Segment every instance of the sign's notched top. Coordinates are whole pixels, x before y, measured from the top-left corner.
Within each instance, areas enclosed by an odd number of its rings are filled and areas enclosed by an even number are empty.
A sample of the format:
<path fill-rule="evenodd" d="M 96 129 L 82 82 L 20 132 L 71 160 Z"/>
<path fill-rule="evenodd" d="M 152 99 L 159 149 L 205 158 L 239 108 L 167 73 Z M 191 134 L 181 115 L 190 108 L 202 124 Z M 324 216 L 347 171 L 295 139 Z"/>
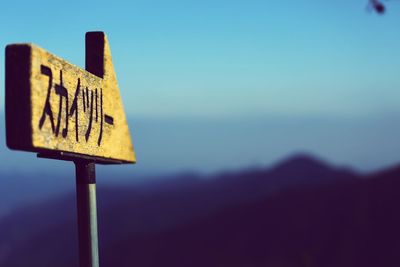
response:
<path fill-rule="evenodd" d="M 6 122 L 7 144 L 8 148 L 43 153 L 66 153 L 77 156 L 91 157 L 101 163 L 130 163 L 135 162 L 135 156 L 113 66 L 108 40 L 103 32 L 88 32 L 86 36 L 86 70 L 77 67 L 33 44 L 15 44 L 7 46 L 6 51 Z"/>

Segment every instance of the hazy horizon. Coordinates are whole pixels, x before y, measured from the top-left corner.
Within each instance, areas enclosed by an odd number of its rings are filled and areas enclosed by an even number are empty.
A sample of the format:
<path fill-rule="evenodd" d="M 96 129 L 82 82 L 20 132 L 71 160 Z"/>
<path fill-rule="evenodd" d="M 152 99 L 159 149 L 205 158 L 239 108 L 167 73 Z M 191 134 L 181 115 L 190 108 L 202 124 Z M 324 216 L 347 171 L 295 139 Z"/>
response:
<path fill-rule="evenodd" d="M 304 116 L 244 116 L 236 118 L 200 118 L 180 118 L 128 117 L 130 127 L 138 162 L 136 165 L 124 166 L 108 166 L 100 167 L 107 173 L 118 172 L 144 176 L 153 176 L 191 171 L 205 174 L 256 167 L 267 167 L 294 154 L 303 153 L 312 155 L 337 166 L 346 166 L 363 173 L 376 171 L 400 162 L 396 152 L 400 150 L 400 142 L 396 141 L 400 133 L 400 122 L 395 122 L 398 116 L 394 114 L 385 114 L 380 115 L 350 118 L 339 118 L 316 115 Z M 0 172 L 18 170 L 19 173 L 55 171 L 59 168 L 73 170 L 73 165 L 66 162 L 37 159 L 35 153 L 12 151 L 5 146 L 5 136 L 2 128 L 0 135 L 2 153 L 0 153 Z M 0 123 L 4 125 L 3 114 Z"/>

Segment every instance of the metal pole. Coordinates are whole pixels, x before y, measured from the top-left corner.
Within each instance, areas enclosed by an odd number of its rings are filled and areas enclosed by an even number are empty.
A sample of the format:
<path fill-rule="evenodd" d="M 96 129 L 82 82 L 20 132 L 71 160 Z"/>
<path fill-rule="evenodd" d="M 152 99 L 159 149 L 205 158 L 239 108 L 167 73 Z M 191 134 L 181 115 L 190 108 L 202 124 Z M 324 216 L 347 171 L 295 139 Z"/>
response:
<path fill-rule="evenodd" d="M 95 163 L 82 160 L 74 161 L 76 170 L 76 181 L 77 203 L 78 234 L 79 242 L 79 267 L 99 267 L 98 241 L 97 224 L 96 192 Z"/>

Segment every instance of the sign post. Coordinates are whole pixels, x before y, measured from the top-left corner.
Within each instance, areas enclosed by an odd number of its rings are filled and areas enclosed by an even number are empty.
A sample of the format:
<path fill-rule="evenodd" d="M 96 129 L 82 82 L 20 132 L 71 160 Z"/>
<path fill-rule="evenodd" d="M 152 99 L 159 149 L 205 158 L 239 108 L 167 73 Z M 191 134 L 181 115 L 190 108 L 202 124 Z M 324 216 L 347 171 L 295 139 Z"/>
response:
<path fill-rule="evenodd" d="M 135 156 L 114 70 L 109 44 L 106 35 L 102 32 L 87 32 L 86 37 L 86 66 L 84 70 L 32 44 L 14 44 L 6 46 L 6 136 L 7 146 L 11 149 L 28 151 L 38 153 L 38 157 L 70 161 L 74 161 L 76 172 L 76 183 L 79 245 L 79 257 L 80 267 L 99 267 L 97 227 L 96 190 L 95 163 L 102 164 L 116 164 L 135 163 Z"/>
<path fill-rule="evenodd" d="M 79 259 L 80 266 L 89 266 L 98 267 L 99 265 L 98 249 L 97 222 L 96 196 L 95 163 L 83 161 L 75 161 L 76 173 L 76 184 L 78 220 Z"/>

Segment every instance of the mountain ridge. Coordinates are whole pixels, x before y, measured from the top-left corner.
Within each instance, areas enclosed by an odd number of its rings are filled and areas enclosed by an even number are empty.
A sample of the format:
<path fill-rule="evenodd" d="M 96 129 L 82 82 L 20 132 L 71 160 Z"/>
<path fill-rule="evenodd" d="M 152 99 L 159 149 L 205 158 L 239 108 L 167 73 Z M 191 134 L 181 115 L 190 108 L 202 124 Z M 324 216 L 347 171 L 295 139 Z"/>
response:
<path fill-rule="evenodd" d="M 400 262 L 397 251 L 400 246 L 400 231 L 398 227 L 400 220 L 395 203 L 400 203 L 400 196 L 397 192 L 400 188 L 400 168 L 393 169 L 369 176 L 370 179 L 361 179 L 346 183 L 309 188 L 305 190 L 290 190 L 278 195 L 267 196 L 265 199 L 229 208 L 217 214 L 213 214 L 206 218 L 150 236 L 127 236 L 124 240 L 109 245 L 110 252 L 105 258 L 105 265 L 129 266 L 130 261 L 141 266 L 191 266 L 195 267 L 206 266 L 343 266 L 398 266 Z"/>
<path fill-rule="evenodd" d="M 221 174 L 208 178 L 189 175 L 187 183 L 184 176 L 157 184 L 154 189 L 150 183 L 135 187 L 109 188 L 98 185 L 98 211 L 101 251 L 110 251 L 109 244 L 115 244 L 127 237 L 154 236 L 197 222 L 205 220 L 211 216 L 225 213 L 234 207 L 250 205 L 262 201 L 267 197 L 275 197 L 292 190 L 308 190 L 322 186 L 331 186 L 336 183 L 345 184 L 357 181 L 359 177 L 351 172 L 341 171 L 321 161 L 308 159 L 302 156 L 278 164 L 279 168 L 268 168 L 252 171 L 247 170 L 242 172 Z M 26 264 L 23 260 L 15 256 L 14 251 L 23 251 L 27 258 L 32 259 L 30 266 L 43 266 L 44 262 L 52 261 L 59 266 L 73 266 L 76 262 L 76 216 L 74 195 L 70 193 L 69 196 L 51 199 L 39 205 L 33 205 L 0 221 L 0 265 L 13 267 Z M 48 243 L 39 240 L 54 240 L 61 239 L 64 243 L 63 250 L 56 250 L 48 247 Z M 286 169 L 302 167 L 300 171 Z M 56 261 L 64 259 L 62 264 Z M 49 257 L 49 250 L 54 252 Z M 310 177 L 315 174 L 319 177 Z M 306 168 L 309 163 L 310 169 Z M 31 225 L 41 225 L 35 227 Z"/>

